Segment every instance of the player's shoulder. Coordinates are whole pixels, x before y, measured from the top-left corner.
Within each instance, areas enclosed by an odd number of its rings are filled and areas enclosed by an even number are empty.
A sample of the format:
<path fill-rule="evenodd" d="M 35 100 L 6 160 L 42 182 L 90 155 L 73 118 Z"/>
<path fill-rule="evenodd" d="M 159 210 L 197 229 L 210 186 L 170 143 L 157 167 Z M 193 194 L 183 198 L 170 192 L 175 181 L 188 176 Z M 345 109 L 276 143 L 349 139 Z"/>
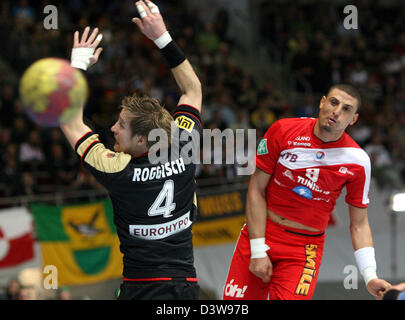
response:
<path fill-rule="evenodd" d="M 200 128 L 202 128 L 201 118 L 201 114 L 199 110 L 196 108 L 192 106 L 185 104 L 179 104 L 173 114 L 173 117 L 176 124 L 176 126 L 189 132 L 193 130 L 195 125 L 196 125 Z"/>
<path fill-rule="evenodd" d="M 345 138 L 341 140 L 344 142 L 345 146 L 346 145 L 349 147 L 355 148 L 363 150 L 359 145 L 348 133 L 344 132 L 343 134 L 343 138 Z"/>
<path fill-rule="evenodd" d="M 269 129 L 269 133 L 276 133 L 280 136 L 287 138 L 286 134 L 289 136 L 293 135 L 302 134 L 308 131 L 312 126 L 317 119 L 311 118 L 283 118 L 274 122 Z"/>
<path fill-rule="evenodd" d="M 316 120 L 315 118 L 303 117 L 299 117 L 301 118 L 283 118 L 276 121 L 273 125 L 275 125 L 281 127 L 294 127 L 298 125 L 302 126 L 303 125 L 308 124 L 308 125 L 312 124 L 317 121 Z"/>
<path fill-rule="evenodd" d="M 105 147 L 105 145 L 99 140 L 99 135 L 91 131 L 82 136 L 76 143 L 75 149 L 81 159 L 82 163 L 95 169 L 100 172 L 109 174 L 114 173 L 120 172 L 126 168 L 131 160 L 131 155 L 125 153 L 119 152 L 115 152 Z"/>
<path fill-rule="evenodd" d="M 348 134 L 345 132 L 343 136 L 341 147 L 345 149 L 347 153 L 348 154 L 349 154 L 356 159 L 358 163 L 368 166 L 370 165 L 370 158 L 366 151 Z"/>

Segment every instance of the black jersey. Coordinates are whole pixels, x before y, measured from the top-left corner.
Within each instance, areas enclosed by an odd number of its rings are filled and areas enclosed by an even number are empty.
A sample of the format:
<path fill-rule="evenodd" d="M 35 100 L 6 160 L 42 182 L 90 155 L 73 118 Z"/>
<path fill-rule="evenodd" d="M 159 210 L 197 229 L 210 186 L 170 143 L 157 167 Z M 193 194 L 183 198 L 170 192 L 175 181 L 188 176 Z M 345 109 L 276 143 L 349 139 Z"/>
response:
<path fill-rule="evenodd" d="M 80 156 L 83 164 L 97 180 L 107 189 L 113 204 L 114 216 L 114 221 L 120 241 L 120 249 L 123 254 L 124 278 L 137 279 L 143 278 L 190 277 L 195 277 L 192 238 L 192 224 L 196 217 L 195 172 L 195 164 L 184 161 L 181 153 L 174 157 L 169 150 L 166 162 L 152 165 L 147 154 L 134 159 L 131 155 L 121 152 L 117 153 L 106 148 L 100 141 L 97 134 L 89 132 L 76 143 L 76 151 Z M 191 106 L 179 105 L 174 114 L 175 122 L 180 133 L 186 132 L 188 136 L 202 130 L 199 111 Z"/>

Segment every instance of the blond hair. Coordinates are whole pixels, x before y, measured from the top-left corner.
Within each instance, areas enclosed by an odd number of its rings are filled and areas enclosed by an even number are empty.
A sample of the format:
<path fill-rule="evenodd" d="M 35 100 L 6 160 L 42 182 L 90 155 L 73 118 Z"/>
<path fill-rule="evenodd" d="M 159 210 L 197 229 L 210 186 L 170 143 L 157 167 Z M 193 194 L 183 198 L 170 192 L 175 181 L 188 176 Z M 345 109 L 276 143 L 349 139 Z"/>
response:
<path fill-rule="evenodd" d="M 157 99 L 146 96 L 139 96 L 135 95 L 124 97 L 121 103 L 121 107 L 126 109 L 130 113 L 129 119 L 132 136 L 138 135 L 148 137 L 150 131 L 154 129 L 161 129 L 165 131 L 170 141 L 171 133 L 171 125 L 173 118 L 171 114 L 161 105 Z M 147 141 L 147 147 L 150 148 L 154 143 Z"/>

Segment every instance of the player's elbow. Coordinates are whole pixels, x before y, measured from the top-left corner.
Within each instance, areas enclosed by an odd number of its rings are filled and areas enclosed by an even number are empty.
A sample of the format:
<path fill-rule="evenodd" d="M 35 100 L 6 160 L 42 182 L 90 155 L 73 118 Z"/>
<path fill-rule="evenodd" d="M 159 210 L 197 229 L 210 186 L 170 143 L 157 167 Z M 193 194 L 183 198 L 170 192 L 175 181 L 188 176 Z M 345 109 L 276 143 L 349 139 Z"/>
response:
<path fill-rule="evenodd" d="M 202 85 L 200 81 L 196 75 L 189 83 L 186 89 L 184 90 L 186 91 L 185 93 L 189 95 L 192 95 L 196 97 L 202 97 Z"/>
<path fill-rule="evenodd" d="M 370 227 L 367 219 L 363 219 L 359 220 L 351 221 L 350 226 L 350 233 L 353 235 L 360 235 L 366 233 L 370 233 Z"/>

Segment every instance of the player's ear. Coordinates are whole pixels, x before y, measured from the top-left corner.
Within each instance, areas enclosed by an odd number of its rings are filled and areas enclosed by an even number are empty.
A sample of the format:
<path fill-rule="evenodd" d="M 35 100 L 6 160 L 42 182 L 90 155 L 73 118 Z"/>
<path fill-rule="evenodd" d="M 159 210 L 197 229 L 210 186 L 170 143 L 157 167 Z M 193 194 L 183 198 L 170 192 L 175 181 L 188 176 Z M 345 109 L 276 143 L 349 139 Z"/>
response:
<path fill-rule="evenodd" d="M 320 101 L 319 108 L 320 109 L 322 109 L 322 107 L 326 100 L 326 98 L 327 97 L 323 96 Z"/>
<path fill-rule="evenodd" d="M 353 118 L 349 125 L 353 125 L 357 122 L 359 115 L 357 112 L 353 117 Z"/>
<path fill-rule="evenodd" d="M 136 145 L 140 147 L 146 145 L 147 141 L 147 137 L 145 136 L 137 135 L 134 137 Z"/>

